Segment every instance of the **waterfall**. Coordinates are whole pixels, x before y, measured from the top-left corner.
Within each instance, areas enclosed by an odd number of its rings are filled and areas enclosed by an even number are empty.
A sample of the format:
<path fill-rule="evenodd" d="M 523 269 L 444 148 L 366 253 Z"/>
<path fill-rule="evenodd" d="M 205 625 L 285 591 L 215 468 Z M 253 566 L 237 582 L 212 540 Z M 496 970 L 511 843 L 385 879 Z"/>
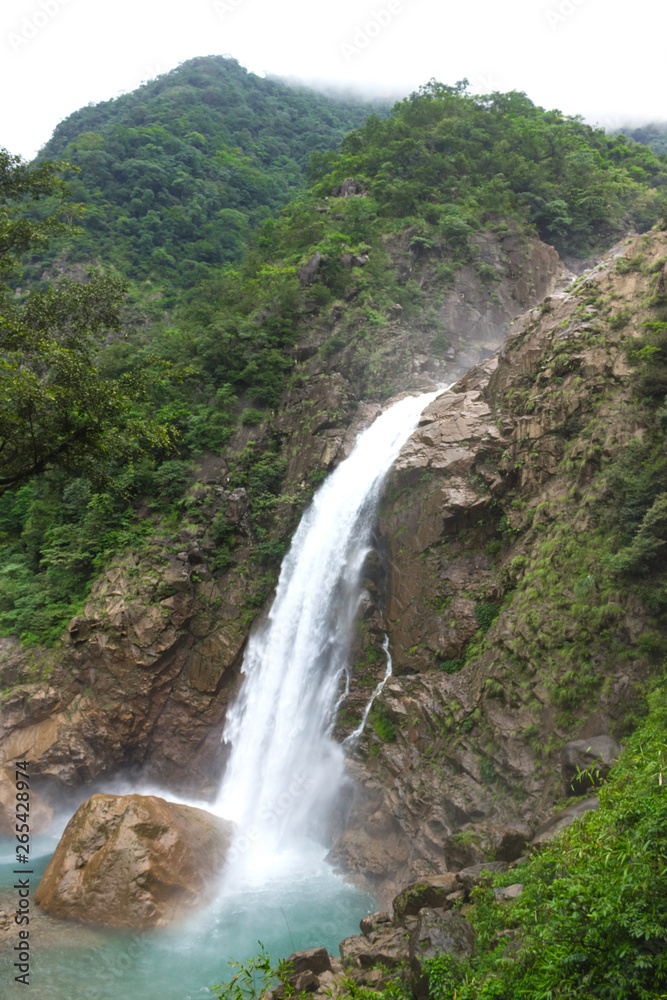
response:
<path fill-rule="evenodd" d="M 385 634 L 383 645 L 382 647 L 386 657 L 386 669 L 383 678 L 376 687 L 371 696 L 367 704 L 363 713 L 362 718 L 358 726 L 343 742 L 344 747 L 353 749 L 363 732 L 369 715 L 374 702 L 381 693 L 392 674 L 392 659 L 389 650 L 389 637 Z"/>
<path fill-rule="evenodd" d="M 358 603 L 360 575 L 369 550 L 374 515 L 384 479 L 417 423 L 422 410 L 440 391 L 404 398 L 383 413 L 359 436 L 351 454 L 323 483 L 303 516 L 281 568 L 275 599 L 266 621 L 250 636 L 242 668 L 245 678 L 237 700 L 229 710 L 223 738 L 232 748 L 215 811 L 236 822 L 240 837 L 267 857 L 308 836 L 318 839 L 343 779 L 344 751 L 331 737 L 341 680 L 348 664 L 351 628 Z"/>

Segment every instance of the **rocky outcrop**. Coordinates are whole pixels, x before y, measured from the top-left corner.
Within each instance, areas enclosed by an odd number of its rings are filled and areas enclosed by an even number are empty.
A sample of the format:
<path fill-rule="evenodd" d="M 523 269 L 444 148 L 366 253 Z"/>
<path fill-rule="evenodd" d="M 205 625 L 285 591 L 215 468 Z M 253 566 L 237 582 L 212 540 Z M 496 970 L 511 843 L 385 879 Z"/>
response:
<path fill-rule="evenodd" d="M 561 769 L 561 748 L 579 740 L 581 753 L 601 738 L 610 753 L 594 753 L 602 777 L 611 762 L 655 659 L 641 635 L 657 635 L 651 609 L 600 567 L 600 547 L 611 534 L 609 528 L 592 540 L 597 520 L 606 511 L 605 472 L 635 437 L 640 442 L 649 432 L 646 413 L 633 400 L 627 345 L 656 316 L 652 305 L 667 246 L 664 232 L 619 243 L 594 269 L 515 321 L 502 351 L 475 368 L 425 410 L 420 425 L 397 461 L 380 513 L 376 556 L 368 565 L 368 604 L 360 616 L 353 682 L 345 704 L 341 737 L 354 727 L 358 709 L 382 675 L 379 636 L 388 633 L 395 672 L 375 706 L 382 725 L 368 725 L 349 770 L 361 785 L 347 831 L 331 855 L 353 872 L 375 871 L 387 833 L 403 882 L 486 860 L 516 858 L 554 809 L 568 779 Z M 565 751 L 564 769 L 592 763 Z M 396 884 L 374 885 L 384 903 Z M 370 817 L 386 816 L 375 837 Z"/>
<path fill-rule="evenodd" d="M 531 848 L 539 848 L 553 840 L 563 830 L 589 811 L 598 809 L 599 801 L 596 796 L 579 801 L 558 811 L 537 829 L 531 843 Z"/>
<path fill-rule="evenodd" d="M 229 847 L 232 825 L 203 810 L 167 802 L 155 796 L 118 796 L 97 794 L 83 803 L 69 822 L 34 896 L 37 904 L 50 915 L 111 927 L 130 927 L 165 926 L 213 898 Z"/>

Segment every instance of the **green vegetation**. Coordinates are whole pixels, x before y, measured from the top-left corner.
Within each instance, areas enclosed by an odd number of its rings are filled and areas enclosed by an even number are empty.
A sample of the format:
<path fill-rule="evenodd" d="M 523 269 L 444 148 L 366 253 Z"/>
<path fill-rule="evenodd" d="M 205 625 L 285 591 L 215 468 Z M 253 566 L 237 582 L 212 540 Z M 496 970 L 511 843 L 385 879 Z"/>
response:
<path fill-rule="evenodd" d="M 357 398 L 384 398 L 395 389 L 393 372 L 410 364 L 414 347 L 408 340 L 386 364 L 387 328 L 398 306 L 404 324 L 426 333 L 435 353 L 447 351 L 447 334 L 422 283 L 400 273 L 388 249 L 399 250 L 441 286 L 466 262 L 484 276 L 476 240 L 481 229 L 539 234 L 562 249 L 582 254 L 610 239 L 630 217 L 642 228 L 657 220 L 667 178 L 665 166 L 650 150 L 535 106 L 521 93 L 472 98 L 464 88 L 431 83 L 395 106 L 387 121 L 375 116 L 344 138 L 340 152 L 330 150 L 349 126 L 361 124 L 368 109 L 259 80 L 226 58 L 192 60 L 129 95 L 78 112 L 60 125 L 44 155 L 67 155 L 77 169 L 67 197 L 48 162 L 30 169 L 12 160 L 12 177 L 39 177 L 40 190 L 17 189 L 10 214 L 16 259 L 23 252 L 24 273 L 11 279 L 4 300 L 8 392 L 0 413 L 15 441 L 16 420 L 29 421 L 16 399 L 38 400 L 44 440 L 31 463 L 19 450 L 4 485 L 51 467 L 68 468 L 72 483 L 106 515 L 105 529 L 80 549 L 71 518 L 67 478 L 49 479 L 50 511 L 35 535 L 33 507 L 47 485 L 6 503 L 13 532 L 3 552 L 9 570 L 0 629 L 54 636 L 58 615 L 48 614 L 48 630 L 29 628 L 16 603 L 21 593 L 44 594 L 44 607 L 69 609 L 80 602 L 116 531 L 128 531 L 138 508 L 159 521 L 151 480 L 162 463 L 225 452 L 230 486 L 248 489 L 254 562 L 274 570 L 312 485 L 285 485 L 284 434 L 273 430 L 273 411 L 305 374 L 295 363 L 295 346 L 312 336 L 322 371 L 335 370 L 341 350 L 351 356 L 349 378 Z M 238 545 L 228 524 L 216 522 L 217 570 L 232 567 Z M 98 272 L 82 282 L 68 281 L 99 258 L 133 280 L 123 301 L 123 279 Z M 76 242 L 62 230 L 78 213 L 70 198 L 84 204 L 83 231 Z M 46 263 L 66 277 L 49 289 L 40 283 Z M 252 434 L 241 452 L 227 450 L 238 427 Z M 645 530 L 651 546 L 662 521 L 657 509 Z M 653 339 L 644 352 L 654 369 L 662 355 Z M 57 566 L 69 561 L 77 570 L 58 575 L 68 583 L 54 587 Z M 481 630 L 492 624 L 492 609 L 481 604 Z M 47 424 L 56 430 L 56 453 L 49 451 Z M 57 552 L 49 537 L 59 528 Z M 309 187 L 302 189 L 308 159 Z"/>
<path fill-rule="evenodd" d="M 397 728 L 395 721 L 390 716 L 386 707 L 383 702 L 376 700 L 372 706 L 369 715 L 369 721 L 379 739 L 383 742 L 391 742 L 396 738 Z"/>
<path fill-rule="evenodd" d="M 63 282 L 58 288 L 31 292 L 23 301 L 16 301 L 6 279 L 17 267 L 20 255 L 43 243 L 49 234 L 63 229 L 63 188 L 54 175 L 57 165 L 49 163 L 30 169 L 20 159 L 0 150 L 0 274 L 5 277 L 0 300 L 0 492 L 55 467 L 93 472 L 99 479 L 111 463 L 131 460 L 155 447 L 170 448 L 170 433 L 165 423 L 151 419 L 141 405 L 150 401 L 152 390 L 169 376 L 170 364 L 156 359 L 122 373 L 110 373 L 96 359 L 103 339 L 121 328 L 119 310 L 124 288 L 118 280 L 91 272 L 86 282 Z M 40 203 L 50 195 L 57 209 L 36 223 L 25 217 L 25 202 Z"/>
<path fill-rule="evenodd" d="M 285 996 L 293 995 L 294 991 L 287 980 L 293 971 L 288 961 L 280 961 L 275 970 L 271 965 L 270 957 L 260 942 L 260 953 L 245 963 L 232 961 L 228 963 L 231 968 L 237 970 L 229 982 L 211 987 L 217 996 L 223 1000 L 263 1000 L 279 983 L 286 991 Z"/>
<path fill-rule="evenodd" d="M 620 130 L 625 136 L 637 142 L 649 146 L 656 154 L 661 155 L 667 154 L 667 122 L 664 121 L 660 122 L 652 122 L 636 127 L 627 126 Z"/>
<path fill-rule="evenodd" d="M 349 99 L 329 97 L 249 73 L 232 58 L 210 56 L 192 59 L 125 96 L 80 109 L 62 122 L 44 148 L 43 156 L 69 160 L 79 172 L 70 185 L 73 198 L 85 205 L 83 237 L 74 245 L 57 244 L 53 252 L 64 252 L 70 260 L 87 261 L 99 257 L 132 279 L 154 278 L 172 295 L 198 282 L 211 271 L 239 258 L 247 247 L 253 228 L 287 202 L 304 185 L 310 153 L 334 149 L 348 130 L 361 124 L 370 110 L 384 111 L 382 105 L 365 104 Z M 32 273 L 38 277 L 42 263 Z"/>
<path fill-rule="evenodd" d="M 412 245 L 459 261 L 470 254 L 469 238 L 484 220 L 512 217 L 535 226 L 540 236 L 560 251 L 584 254 L 627 223 L 623 216 L 629 212 L 641 229 L 657 221 L 667 179 L 667 168 L 649 149 L 584 125 L 580 120 L 538 108 L 524 94 L 514 93 L 477 98 L 466 95 L 467 80 L 452 88 L 433 81 L 395 106 L 386 122 L 372 117 L 364 127 L 344 139 L 341 156 L 321 161 L 316 192 L 327 194 L 346 177 L 352 175 L 373 200 L 367 209 L 394 220 L 407 220 L 418 229 Z"/>

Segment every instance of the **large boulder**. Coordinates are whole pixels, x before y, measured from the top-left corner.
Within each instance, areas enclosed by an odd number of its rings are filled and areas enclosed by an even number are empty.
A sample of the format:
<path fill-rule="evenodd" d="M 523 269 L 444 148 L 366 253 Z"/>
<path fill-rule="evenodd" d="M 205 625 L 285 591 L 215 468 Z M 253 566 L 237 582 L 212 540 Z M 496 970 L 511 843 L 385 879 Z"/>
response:
<path fill-rule="evenodd" d="M 475 935 L 472 926 L 466 919 L 450 910 L 424 908 L 419 912 L 417 924 L 410 936 L 409 953 L 413 989 L 417 997 L 427 997 L 429 993 L 428 977 L 423 966 L 428 960 L 443 954 L 449 954 L 459 961 L 475 955 Z"/>
<path fill-rule="evenodd" d="M 620 758 L 621 746 L 610 736 L 604 735 L 589 739 L 572 741 L 565 744 L 561 751 L 561 771 L 563 791 L 567 795 L 580 795 L 599 785 L 606 779 L 612 766 Z"/>
<path fill-rule="evenodd" d="M 484 863 L 492 858 L 498 861 L 512 862 L 522 856 L 531 838 L 531 831 L 527 824 L 520 823 L 510 826 L 503 826 L 491 823 L 482 822 L 465 824 L 444 839 L 444 853 L 447 866 L 451 871 Z"/>
<path fill-rule="evenodd" d="M 34 896 L 39 906 L 49 914 L 91 924 L 121 927 L 165 926 L 213 897 L 229 846 L 233 825 L 201 809 L 168 802 L 155 796 L 96 794 L 82 804 L 69 822 Z"/>

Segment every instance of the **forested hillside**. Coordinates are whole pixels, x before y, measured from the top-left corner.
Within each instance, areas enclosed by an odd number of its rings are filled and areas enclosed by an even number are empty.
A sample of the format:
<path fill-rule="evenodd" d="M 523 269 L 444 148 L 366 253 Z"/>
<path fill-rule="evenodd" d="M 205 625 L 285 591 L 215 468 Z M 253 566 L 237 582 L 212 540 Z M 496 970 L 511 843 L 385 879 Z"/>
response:
<path fill-rule="evenodd" d="M 650 147 L 653 151 L 659 155 L 667 154 L 667 122 L 663 121 L 657 122 L 653 121 L 640 126 L 627 126 L 620 130 L 624 135 L 638 143 L 641 143 Z"/>
<path fill-rule="evenodd" d="M 151 277 L 172 294 L 197 282 L 212 269 L 238 259 L 247 246 L 252 228 L 287 202 L 305 184 L 310 154 L 335 149 L 349 130 L 359 126 L 372 110 L 389 111 L 383 105 L 342 98 L 335 98 L 249 73 L 232 58 L 213 56 L 193 59 L 128 94 L 78 110 L 60 124 L 40 154 L 41 159 L 64 159 L 78 169 L 75 178 L 68 174 L 72 198 L 86 206 L 83 221 L 85 235 L 72 243 L 55 245 L 61 252 L 66 244 L 68 260 L 100 260 L 136 280 Z"/>
<path fill-rule="evenodd" d="M 653 1000 L 665 987 L 664 698 L 667 514 L 667 156 L 534 104 L 522 93 L 469 96 L 465 81 L 451 87 L 432 81 L 383 115 L 253 77 L 229 59 L 197 59 L 113 102 L 83 109 L 61 124 L 37 165 L 0 153 L 0 744 L 7 762 L 28 747 L 35 795 L 103 781 L 124 771 L 182 795 L 214 798 L 227 760 L 221 736 L 251 628 L 268 606 L 289 541 L 318 484 L 348 456 L 357 435 L 393 396 L 451 386 L 428 405 L 387 478 L 367 559 L 346 683 L 336 707 L 337 741 L 354 733 L 367 707 L 367 726 L 347 756 L 351 783 L 330 834 L 331 859 L 385 901 L 409 881 L 408 893 L 342 947 L 348 996 L 459 998 Z M 618 741 L 629 744 L 597 812 L 526 866 L 521 859 L 559 819 L 554 808 L 595 811 L 579 794 L 595 791 L 620 753 Z M 602 770 L 564 770 L 563 750 L 600 737 L 611 750 Z M 452 949 L 444 931 L 455 926 L 464 934 Z M 474 867 L 495 864 L 496 884 Z M 81 203 L 83 232 L 72 231 Z"/>
<path fill-rule="evenodd" d="M 113 335 L 97 361 L 107 385 L 153 371 L 136 417 L 150 417 L 169 430 L 151 456 L 120 469 L 107 461 L 105 486 L 91 481 L 87 472 L 53 471 L 2 496 L 6 553 L 0 626 L 4 633 L 54 639 L 85 594 L 94 572 L 135 526 L 134 509 L 158 511 L 178 497 L 188 480 L 188 458 L 224 448 L 238 426 L 263 426 L 288 389 L 304 378 L 295 348 L 305 340 L 320 372 L 348 371 L 357 399 L 383 399 L 405 384 L 415 348 L 407 343 L 394 358 L 386 357 L 386 340 L 397 326 L 417 330 L 422 346 L 444 360 L 453 337 L 437 308 L 462 273 L 470 271 L 492 301 L 500 273 L 483 240 L 535 234 L 564 253 L 586 256 L 632 224 L 644 230 L 658 218 L 667 188 L 667 165 L 647 148 L 537 107 L 521 93 L 472 98 L 463 83 L 452 88 L 433 83 L 396 105 L 387 121 L 376 116 L 344 138 L 341 151 L 314 152 L 310 186 L 259 228 L 239 266 L 215 269 L 223 258 L 212 253 L 202 270 L 208 275 L 175 310 L 170 323 L 134 322 L 127 340 Z M 212 232 L 203 215 L 184 221 L 196 202 L 211 220 L 219 250 L 230 231 L 228 213 L 243 221 L 245 242 L 254 221 L 270 208 L 258 209 L 258 189 L 244 186 L 250 167 L 219 174 L 221 142 L 244 142 L 243 154 L 278 185 L 268 202 L 275 208 L 295 177 L 305 165 L 304 140 L 312 149 L 326 144 L 343 125 L 343 113 L 325 99 L 313 106 L 308 95 L 250 76 L 229 59 L 198 59 L 119 100 L 78 112 L 60 126 L 45 152 L 66 155 L 82 166 L 68 190 L 87 206 L 86 232 L 74 239 L 57 236 L 56 246 L 69 264 L 75 257 L 103 262 L 135 275 L 148 273 L 166 253 L 172 282 L 191 283 L 183 256 Z M 277 528 L 263 498 L 279 495 L 285 471 L 279 436 L 265 428 L 259 444 L 231 457 L 230 484 L 250 487 L 258 509 L 256 531 L 263 559 L 279 559 L 292 520 Z M 175 219 L 184 225 L 175 258 L 169 251 Z M 24 272 L 26 281 L 44 267 L 42 250 Z M 229 539 L 223 530 L 219 566 L 224 567 Z M 54 196 L 34 203 L 54 213 Z M 366 110 L 349 105 L 347 113 L 361 117 Z M 218 197 L 238 200 L 224 210 Z M 171 183 L 180 169 L 183 188 Z"/>

